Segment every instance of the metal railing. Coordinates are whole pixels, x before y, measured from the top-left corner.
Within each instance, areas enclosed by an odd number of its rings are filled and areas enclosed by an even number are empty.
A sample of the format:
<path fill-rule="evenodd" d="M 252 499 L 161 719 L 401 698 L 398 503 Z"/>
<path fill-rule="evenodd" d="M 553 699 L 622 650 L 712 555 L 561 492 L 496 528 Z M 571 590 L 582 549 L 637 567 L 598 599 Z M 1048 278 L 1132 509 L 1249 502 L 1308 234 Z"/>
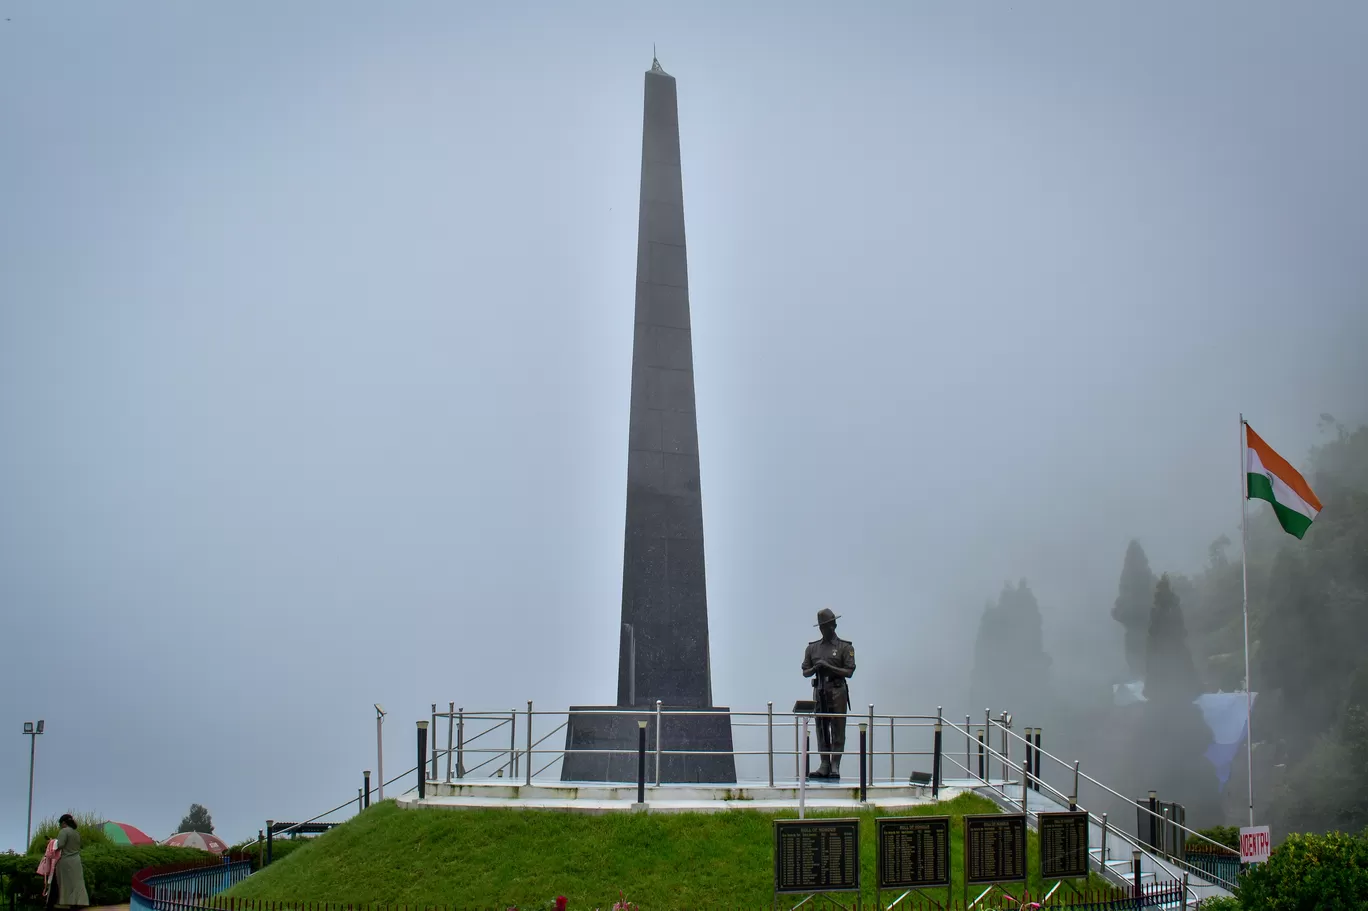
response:
<path fill-rule="evenodd" d="M 167 866 L 147 868 L 134 874 L 131 884 L 130 906 L 141 911 L 166 911 L 189 904 L 199 904 L 239 883 L 251 874 L 253 865 L 251 859 L 225 856 L 220 860 L 191 862 Z"/>
<path fill-rule="evenodd" d="M 568 726 L 570 711 L 536 711 L 529 700 L 526 709 L 468 711 L 451 703 L 448 711 L 440 712 L 434 702 L 429 720 L 431 739 L 425 780 L 435 784 L 458 782 L 470 778 L 522 778 L 526 786 L 571 755 L 636 756 L 635 749 L 586 749 L 544 744 Z M 715 750 L 666 749 L 664 743 L 670 722 L 685 717 L 709 716 L 730 718 L 734 749 L 724 752 L 738 762 L 737 780 L 765 781 L 771 787 L 786 777 L 787 763 L 791 762 L 794 782 L 805 777 L 801 757 L 819 753 L 816 742 L 804 748 L 801 722 L 842 715 L 775 711 L 771 701 L 764 711 L 697 709 L 665 709 L 659 701 L 654 708 L 619 708 L 584 710 L 573 714 L 650 718 L 654 723 L 654 744 L 649 749 L 649 778 L 659 786 L 666 757 L 719 755 Z M 870 785 L 899 781 L 904 782 L 912 757 L 925 757 L 933 775 L 936 770 L 934 742 L 926 749 L 897 749 L 900 740 L 906 746 L 918 732 L 933 736 L 939 715 L 879 714 L 871 703 L 863 713 L 846 712 L 848 756 L 854 729 L 863 726 L 867 737 L 865 774 Z M 507 745 L 493 735 L 506 731 Z M 786 747 L 791 736 L 792 750 Z"/>
<path fill-rule="evenodd" d="M 1079 800 L 1080 783 L 1087 783 L 1101 792 L 1138 808 L 1138 816 L 1151 818 L 1156 829 L 1179 834 L 1181 839 L 1195 838 L 1210 855 L 1233 858 L 1238 862 L 1233 869 L 1238 871 L 1239 853 L 1159 811 L 1132 799 L 1081 771 L 1079 761 L 1068 762 L 1041 747 L 1039 740 L 1029 740 L 1012 730 L 1010 716 L 1005 714 L 995 718 L 986 709 L 984 725 L 977 734 L 968 716 L 963 727 L 947 722 L 947 728 L 964 734 L 967 752 L 972 744 L 990 767 L 995 760 L 1004 771 L 1004 782 L 1013 764 L 1011 747 L 1018 746 L 1022 754 L 1022 787 L 1013 787 L 1017 802 L 1026 813 L 1026 791 L 1046 792 L 1055 802 L 1081 810 L 1087 809 Z M 1230 863 L 1205 862 L 1201 865 L 1173 856 L 1137 834 L 1133 836 L 1122 828 L 1108 823 L 1108 814 L 1089 811 L 1090 820 L 1101 827 L 1102 839 L 1098 864 L 1104 869 L 1109 859 L 1107 840 L 1110 835 L 1150 858 L 1155 867 L 1176 879 L 1187 873 L 1193 873 L 1229 891 L 1236 889 L 1237 879 L 1230 877 Z M 1070 793 L 1066 794 L 1044 780 L 1041 762 L 1042 757 L 1064 769 L 1071 777 Z M 1010 802 L 1011 794 L 987 781 L 987 786 L 992 787 Z M 1001 743 L 1001 750 L 991 745 L 995 738 Z M 950 762 L 960 765 L 951 754 Z"/>

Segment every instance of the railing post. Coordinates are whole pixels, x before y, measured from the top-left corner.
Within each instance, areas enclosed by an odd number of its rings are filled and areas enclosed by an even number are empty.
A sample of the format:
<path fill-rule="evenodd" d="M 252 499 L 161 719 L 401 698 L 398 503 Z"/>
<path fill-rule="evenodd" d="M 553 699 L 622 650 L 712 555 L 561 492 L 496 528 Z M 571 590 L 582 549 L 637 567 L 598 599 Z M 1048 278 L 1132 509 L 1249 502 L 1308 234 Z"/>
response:
<path fill-rule="evenodd" d="M 1108 814 L 1103 813 L 1101 818 L 1102 820 L 1102 825 L 1099 852 L 1099 863 L 1101 868 L 1101 872 L 1105 872 L 1105 864 L 1108 858 L 1107 851 L 1108 819 Z"/>
<path fill-rule="evenodd" d="M 427 758 L 427 737 L 429 721 L 423 720 L 417 722 L 417 752 L 418 796 L 419 800 L 425 799 L 426 783 L 428 765 Z"/>
<path fill-rule="evenodd" d="M 874 765 L 873 761 L 874 753 L 874 732 L 875 728 L 874 717 L 874 704 L 870 703 L 868 706 L 868 744 L 867 769 L 868 771 L 867 778 L 871 783 L 874 779 Z"/>
<path fill-rule="evenodd" d="M 1035 747 L 1033 751 L 1034 761 L 1034 767 L 1033 774 L 1035 778 L 1035 788 L 1038 792 L 1040 788 L 1041 768 L 1041 748 L 1043 728 L 1037 727 L 1035 731 Z"/>
<path fill-rule="evenodd" d="M 364 810 L 364 788 L 358 788 L 358 813 Z"/>
<path fill-rule="evenodd" d="M 510 722 L 509 779 L 514 778 L 517 774 L 517 769 L 518 757 L 516 747 L 516 725 L 517 713 L 516 709 L 510 709 Z"/>
<path fill-rule="evenodd" d="M 1075 760 L 1073 772 L 1073 785 L 1072 792 L 1070 796 L 1070 810 L 1076 809 L 1079 793 L 1079 772 L 1080 764 L 1079 760 Z"/>
<path fill-rule="evenodd" d="M 455 721 L 455 705 L 453 701 L 449 703 L 449 711 L 447 716 L 448 722 L 448 732 L 446 756 L 446 780 L 449 784 L 453 779 L 453 748 Z"/>
<path fill-rule="evenodd" d="M 1149 848 L 1155 849 L 1157 845 L 1157 792 L 1151 789 L 1148 793 L 1148 838 L 1146 842 Z"/>
<path fill-rule="evenodd" d="M 1023 774 L 1022 783 L 1022 794 L 1021 801 L 1023 814 L 1028 814 L 1028 805 L 1027 801 L 1028 795 L 1031 789 L 1031 760 L 1023 758 L 1022 763 L 1022 770 Z"/>
<path fill-rule="evenodd" d="M 890 780 L 895 784 L 897 783 L 896 762 L 896 716 L 890 713 L 889 720 L 890 762 Z"/>
<path fill-rule="evenodd" d="M 1001 739 L 1002 746 L 1001 755 L 1002 775 L 1004 782 L 1008 781 L 1013 770 L 1011 760 L 1009 733 L 1009 728 L 1007 722 L 1007 714 L 1004 710 L 1000 721 Z"/>
<path fill-rule="evenodd" d="M 990 709 L 985 707 L 984 744 L 991 744 L 991 733 L 992 729 Z M 985 768 L 985 773 L 984 780 L 988 781 L 991 775 L 991 760 L 989 760 Z M 983 751 L 985 756 L 987 751 Z"/>
<path fill-rule="evenodd" d="M 860 781 L 860 801 L 864 804 L 867 800 L 867 767 L 866 762 L 868 758 L 867 751 L 867 725 L 864 721 L 859 726 L 859 747 L 861 764 Z"/>
<path fill-rule="evenodd" d="M 794 750 L 795 772 L 795 779 L 801 780 L 803 777 L 803 772 L 801 768 L 802 758 L 800 739 L 800 723 L 798 715 L 796 713 L 793 717 L 794 733 Z"/>
<path fill-rule="evenodd" d="M 978 776 L 981 781 L 987 781 L 986 775 L 987 771 L 986 764 L 985 731 L 981 728 L 977 735 L 978 747 Z"/>
<path fill-rule="evenodd" d="M 768 780 L 770 789 L 774 787 L 774 755 L 773 702 L 769 701 L 767 704 L 767 749 L 768 771 Z"/>
<path fill-rule="evenodd" d="M 437 746 L 436 735 L 437 727 L 436 723 L 437 713 L 436 715 L 437 703 L 432 703 L 431 708 L 431 779 L 435 782 L 439 779 L 438 768 L 438 755 L 439 751 Z"/>
<path fill-rule="evenodd" d="M 370 803 L 370 794 L 371 790 L 370 785 L 370 777 L 371 773 L 368 769 L 363 772 L 363 777 L 365 789 L 365 799 L 363 809 L 369 807 Z"/>
<path fill-rule="evenodd" d="M 661 742 L 662 735 L 661 731 L 662 723 L 662 701 L 657 698 L 655 715 L 656 729 L 655 772 L 655 783 L 658 788 L 661 783 Z"/>
<path fill-rule="evenodd" d="M 459 780 L 464 778 L 463 754 L 464 748 L 464 710 L 462 706 L 458 711 L 457 730 L 457 752 L 456 775 Z"/>
<path fill-rule="evenodd" d="M 533 750 L 533 700 L 527 700 L 527 749 L 525 759 L 525 785 L 530 787 L 532 783 L 533 765 L 532 748 Z"/>
<path fill-rule="evenodd" d="M 266 822 L 265 860 L 263 866 L 269 865 L 272 861 L 273 855 L 273 830 L 274 820 L 268 819 Z"/>
<path fill-rule="evenodd" d="M 942 721 L 943 723 L 942 707 L 938 706 L 937 715 L 937 720 L 934 727 L 933 742 L 932 798 L 938 799 L 942 775 L 942 760 L 943 738 Z"/>
<path fill-rule="evenodd" d="M 647 721 L 638 719 L 638 773 L 637 802 L 638 806 L 644 806 L 646 736 Z"/>
<path fill-rule="evenodd" d="M 798 779 L 799 797 L 799 819 L 805 818 L 806 772 L 809 764 L 808 751 L 809 742 L 808 738 L 809 716 L 805 713 L 802 717 L 802 747 L 799 759 L 804 774 L 800 774 Z M 795 740 L 797 740 L 798 718 L 795 714 Z"/>
<path fill-rule="evenodd" d="M 1032 754 L 1033 748 L 1033 733 L 1034 729 L 1031 727 L 1024 728 L 1025 750 L 1025 757 L 1028 771 L 1034 770 Z"/>
<path fill-rule="evenodd" d="M 972 743 L 971 718 L 967 713 L 964 729 L 966 738 L 965 747 L 965 761 L 964 765 L 967 775 L 972 778 L 972 761 L 971 757 Z"/>

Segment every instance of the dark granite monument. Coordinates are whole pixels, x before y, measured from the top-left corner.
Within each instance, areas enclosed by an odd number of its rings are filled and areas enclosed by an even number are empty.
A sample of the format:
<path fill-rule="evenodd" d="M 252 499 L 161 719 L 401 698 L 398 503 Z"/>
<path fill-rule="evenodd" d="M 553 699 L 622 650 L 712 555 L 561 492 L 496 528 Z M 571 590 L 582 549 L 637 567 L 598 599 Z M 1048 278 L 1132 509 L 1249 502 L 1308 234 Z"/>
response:
<path fill-rule="evenodd" d="M 641 708 L 641 715 L 602 715 L 591 706 L 571 706 L 566 750 L 612 750 L 594 755 L 566 753 L 562 781 L 636 781 L 638 720 L 648 720 L 648 778 L 655 779 L 655 705 L 662 702 L 661 751 L 690 750 L 691 755 L 661 756 L 661 782 L 735 782 L 730 715 L 677 715 L 679 711 L 717 709 L 712 701 L 698 438 L 695 406 L 676 83 L 655 60 L 645 76 L 643 132 L 623 578 L 617 706 L 604 709 Z"/>

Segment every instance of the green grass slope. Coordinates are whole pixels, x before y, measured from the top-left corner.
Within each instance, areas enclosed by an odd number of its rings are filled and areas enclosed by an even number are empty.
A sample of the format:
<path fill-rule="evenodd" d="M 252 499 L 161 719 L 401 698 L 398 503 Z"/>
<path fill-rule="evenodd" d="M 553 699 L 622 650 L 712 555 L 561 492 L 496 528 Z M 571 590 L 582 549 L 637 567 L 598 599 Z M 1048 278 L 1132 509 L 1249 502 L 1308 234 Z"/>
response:
<path fill-rule="evenodd" d="M 772 814 L 750 811 L 703 814 L 608 814 L 595 816 L 543 811 L 473 810 L 402 810 L 387 802 L 371 807 L 351 821 L 319 837 L 235 887 L 227 896 L 293 902 L 379 903 L 480 908 L 541 908 L 560 895 L 567 896 L 570 908 L 609 908 L 622 896 L 646 910 L 768 905 L 772 899 Z M 997 812 L 990 800 L 964 794 L 954 800 L 907 810 L 907 816 Z M 875 882 L 874 812 L 861 815 L 863 897 L 872 902 Z M 957 818 L 952 825 L 952 872 L 962 867 L 962 827 Z M 1036 839 L 1031 834 L 1029 864 L 1038 867 Z M 1040 883 L 1032 879 L 1031 894 L 1039 894 Z M 780 899 L 785 908 L 796 899 Z"/>

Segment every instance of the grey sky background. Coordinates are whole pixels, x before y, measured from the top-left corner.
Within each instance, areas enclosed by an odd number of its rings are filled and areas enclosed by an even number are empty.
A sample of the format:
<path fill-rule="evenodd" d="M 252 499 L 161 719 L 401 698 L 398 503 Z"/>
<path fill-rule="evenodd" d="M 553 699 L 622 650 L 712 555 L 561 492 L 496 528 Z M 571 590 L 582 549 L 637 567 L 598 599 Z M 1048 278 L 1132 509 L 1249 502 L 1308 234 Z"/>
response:
<path fill-rule="evenodd" d="M 1238 525 L 1237 413 L 1295 463 L 1303 463 L 1321 412 L 1364 421 L 1368 316 L 1367 9 L 1358 3 L 976 4 L 70 3 L 0 0 L 0 731 L 0 847 L 20 846 L 27 793 L 26 719 L 41 718 L 35 815 L 86 808 L 167 836 L 192 801 L 206 804 L 228 839 L 342 803 L 374 764 L 373 701 L 387 704 L 387 772 L 411 766 L 413 725 L 434 700 L 492 709 L 611 702 L 615 695 L 643 74 L 656 41 L 663 66 L 678 78 L 716 699 L 739 709 L 803 695 L 798 665 L 817 608 L 835 606 L 859 654 L 856 703 L 962 714 L 977 615 L 1006 579 L 1029 578 L 1041 602 L 1055 663 L 1080 629 L 1121 637 L 1108 615 L 1127 539 L 1140 537 L 1156 569 L 1196 570 L 1211 538 Z"/>

